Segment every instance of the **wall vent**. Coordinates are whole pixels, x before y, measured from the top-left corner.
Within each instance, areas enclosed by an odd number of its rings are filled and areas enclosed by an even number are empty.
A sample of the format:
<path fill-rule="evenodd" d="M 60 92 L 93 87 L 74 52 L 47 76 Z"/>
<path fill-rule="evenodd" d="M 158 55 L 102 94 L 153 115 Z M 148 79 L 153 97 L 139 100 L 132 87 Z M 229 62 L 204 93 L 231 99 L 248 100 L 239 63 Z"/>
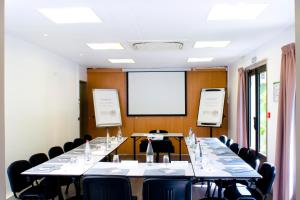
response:
<path fill-rule="evenodd" d="M 169 50 L 181 50 L 183 47 L 183 42 L 165 41 L 156 41 L 152 42 L 138 42 L 132 43 L 132 45 L 133 49 L 138 50 L 154 51 Z"/>

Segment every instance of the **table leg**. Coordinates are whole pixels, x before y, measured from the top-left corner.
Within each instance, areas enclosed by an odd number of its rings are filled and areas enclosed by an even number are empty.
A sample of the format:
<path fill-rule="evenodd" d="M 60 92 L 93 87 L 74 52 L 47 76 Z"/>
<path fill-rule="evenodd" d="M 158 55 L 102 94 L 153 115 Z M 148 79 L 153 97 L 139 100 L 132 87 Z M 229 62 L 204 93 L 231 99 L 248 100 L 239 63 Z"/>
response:
<path fill-rule="evenodd" d="M 179 160 L 182 160 L 181 155 L 181 136 L 179 139 Z"/>
<path fill-rule="evenodd" d="M 220 178 L 219 183 L 220 181 L 218 188 L 218 199 L 222 199 L 221 198 L 222 193 L 221 195 L 222 192 L 222 181 Z"/>
<path fill-rule="evenodd" d="M 136 160 L 136 144 L 135 146 L 136 142 L 136 138 L 134 137 L 133 137 L 133 159 Z"/>
<path fill-rule="evenodd" d="M 207 188 L 207 199 L 210 199 L 210 192 L 211 188 L 210 181 L 207 181 L 207 185 L 208 183 Z"/>

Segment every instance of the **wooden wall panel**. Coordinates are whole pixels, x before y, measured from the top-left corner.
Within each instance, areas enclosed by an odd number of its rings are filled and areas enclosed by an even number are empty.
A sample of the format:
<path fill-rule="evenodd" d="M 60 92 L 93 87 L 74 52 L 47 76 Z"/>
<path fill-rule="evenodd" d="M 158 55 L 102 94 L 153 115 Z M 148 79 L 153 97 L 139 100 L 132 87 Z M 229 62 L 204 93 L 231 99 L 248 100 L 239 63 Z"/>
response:
<path fill-rule="evenodd" d="M 89 133 L 94 137 L 99 136 L 105 136 L 106 132 L 104 128 L 95 128 L 94 109 L 92 95 L 92 89 L 97 88 L 113 88 L 118 89 L 120 101 L 122 120 L 123 125 L 122 128 L 123 134 L 128 137 L 134 132 L 147 132 L 153 129 L 165 129 L 171 132 L 181 132 L 187 135 L 189 129 L 191 126 L 198 136 L 209 136 L 210 129 L 205 127 L 197 127 L 196 122 L 198 114 L 200 92 L 202 88 L 209 88 L 214 87 L 227 88 L 227 73 L 225 69 L 213 70 L 200 70 L 187 72 L 187 116 L 164 116 L 128 117 L 126 114 L 126 105 L 127 101 L 126 92 L 126 73 L 120 70 L 110 69 L 88 69 L 87 81 L 88 89 L 89 126 L 88 124 Z M 213 129 L 213 136 L 218 137 L 222 134 L 227 134 L 228 126 L 227 109 L 227 94 L 226 96 L 224 111 L 224 117 L 222 127 Z M 132 154 L 132 139 L 129 138 L 125 144 L 121 146 L 119 153 Z M 110 128 L 110 134 L 116 136 L 117 128 Z M 176 152 L 178 152 L 178 141 L 173 140 Z M 183 153 L 186 153 L 186 149 L 183 144 Z"/>

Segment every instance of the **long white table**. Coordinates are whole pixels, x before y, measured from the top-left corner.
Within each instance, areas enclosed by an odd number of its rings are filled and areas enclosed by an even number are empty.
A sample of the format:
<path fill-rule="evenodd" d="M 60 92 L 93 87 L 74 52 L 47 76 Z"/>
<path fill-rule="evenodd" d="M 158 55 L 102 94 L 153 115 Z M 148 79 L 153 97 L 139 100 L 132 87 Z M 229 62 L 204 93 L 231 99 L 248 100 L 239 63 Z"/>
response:
<path fill-rule="evenodd" d="M 72 150 L 41 164 L 25 171 L 21 174 L 28 175 L 39 175 L 43 176 L 47 175 L 47 176 L 51 175 L 60 176 L 80 176 L 86 171 L 106 156 L 110 154 L 114 151 L 123 143 L 127 140 L 127 137 L 123 137 L 119 142 L 117 139 L 111 140 L 110 144 L 111 144 L 109 148 L 107 148 L 106 137 L 98 137 L 90 141 L 91 157 L 90 161 L 85 161 L 84 151 L 85 149 L 85 144 L 82 145 Z"/>
<path fill-rule="evenodd" d="M 106 137 L 98 137 L 90 141 L 91 158 L 89 161 L 85 161 L 85 144 L 82 145 L 76 148 L 50 160 L 25 171 L 22 173 L 23 175 L 46 176 L 62 176 L 79 177 L 83 175 L 88 169 L 92 167 L 98 162 L 108 155 L 117 150 L 118 147 L 128 139 L 127 137 L 123 137 L 119 140 L 116 138 L 110 138 L 109 146 L 108 144 L 107 146 Z M 76 189 L 76 197 L 80 199 L 80 184 L 78 180 L 75 185 Z M 61 194 L 58 199 L 62 199 Z"/>
<path fill-rule="evenodd" d="M 83 174 L 86 175 L 112 175 L 132 177 L 181 177 L 179 178 L 188 177 L 194 177 L 194 172 L 191 164 L 186 161 L 176 161 L 169 163 L 138 163 L 138 161 L 126 161 L 119 163 L 103 162 L 99 162 Z"/>
<path fill-rule="evenodd" d="M 191 162 L 193 166 L 195 174 L 195 177 L 203 178 L 207 180 L 209 179 L 213 180 L 220 179 L 224 180 L 225 179 L 240 179 L 261 178 L 261 175 L 248 164 L 237 155 L 233 152 L 227 146 L 221 142 L 216 138 L 197 138 L 197 141 L 200 141 L 203 156 L 202 157 L 202 163 L 196 163 L 195 158 L 195 149 L 187 145 L 188 150 Z M 187 138 L 184 139 L 187 140 Z"/>
<path fill-rule="evenodd" d="M 223 180 L 242 180 L 257 179 L 263 177 L 248 164 L 232 151 L 224 144 L 220 140 L 216 138 L 197 138 L 197 141 L 200 141 L 200 145 L 202 150 L 202 162 L 196 162 L 195 157 L 195 144 L 192 148 L 187 137 L 185 140 L 190 158 L 194 171 L 195 177 L 200 179 L 204 181 Z M 219 197 L 221 192 L 219 187 Z"/>

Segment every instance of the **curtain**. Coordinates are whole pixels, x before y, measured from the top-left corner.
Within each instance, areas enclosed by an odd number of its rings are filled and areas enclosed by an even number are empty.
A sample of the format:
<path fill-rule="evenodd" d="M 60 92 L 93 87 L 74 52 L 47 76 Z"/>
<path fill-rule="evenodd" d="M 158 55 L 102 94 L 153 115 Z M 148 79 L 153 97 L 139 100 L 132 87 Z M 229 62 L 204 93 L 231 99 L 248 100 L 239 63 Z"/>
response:
<path fill-rule="evenodd" d="M 238 86 L 237 105 L 237 131 L 237 141 L 240 145 L 244 147 L 248 147 L 247 136 L 247 111 L 246 92 L 246 77 L 245 72 L 243 68 L 239 68 L 238 71 Z"/>
<path fill-rule="evenodd" d="M 275 161 L 276 169 L 277 173 L 273 193 L 273 199 L 278 200 L 285 200 L 296 199 L 295 195 L 296 189 L 295 179 L 296 175 L 295 166 L 296 159 L 295 152 L 295 106 L 296 84 L 295 45 L 294 43 L 282 47 L 281 69 L 280 82 L 280 88 L 278 108 L 277 130 L 276 141 L 276 148 Z"/>

